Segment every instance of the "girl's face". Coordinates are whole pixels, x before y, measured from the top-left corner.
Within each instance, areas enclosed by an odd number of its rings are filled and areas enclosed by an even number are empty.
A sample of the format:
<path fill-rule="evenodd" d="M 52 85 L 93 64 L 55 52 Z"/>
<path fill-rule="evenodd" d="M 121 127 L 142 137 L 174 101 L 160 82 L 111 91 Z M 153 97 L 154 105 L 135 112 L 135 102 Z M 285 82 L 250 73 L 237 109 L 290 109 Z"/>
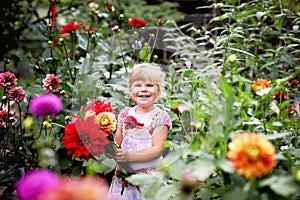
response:
<path fill-rule="evenodd" d="M 132 83 L 130 90 L 132 99 L 136 102 L 137 106 L 146 107 L 150 107 L 154 105 L 155 101 L 160 94 L 160 90 L 158 84 L 149 81 L 145 81 L 139 80 Z"/>

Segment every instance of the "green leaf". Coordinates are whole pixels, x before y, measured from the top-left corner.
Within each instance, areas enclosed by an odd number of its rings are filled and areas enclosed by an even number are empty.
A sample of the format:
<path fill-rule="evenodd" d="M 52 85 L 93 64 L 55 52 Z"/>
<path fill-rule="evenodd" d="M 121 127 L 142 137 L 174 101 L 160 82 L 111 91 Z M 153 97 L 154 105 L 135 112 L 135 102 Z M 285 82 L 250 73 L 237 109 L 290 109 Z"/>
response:
<path fill-rule="evenodd" d="M 294 177 L 290 176 L 273 176 L 260 182 L 259 185 L 261 187 L 265 186 L 269 186 L 275 193 L 284 197 L 287 197 L 299 191 L 299 187 L 297 183 L 295 181 Z"/>
<path fill-rule="evenodd" d="M 234 170 L 232 163 L 228 160 L 223 158 L 223 159 L 218 160 L 216 161 L 216 165 L 221 168 L 224 172 L 230 173 L 234 173 L 235 172 L 235 168 Z"/>
<path fill-rule="evenodd" d="M 230 200 L 237 199 L 241 200 L 246 199 L 247 195 L 247 193 L 240 188 L 238 187 L 234 187 L 234 188 L 230 190 L 227 192 L 225 192 L 222 199 L 225 200 Z"/>
<path fill-rule="evenodd" d="M 144 44 L 146 45 L 140 50 L 139 55 L 139 59 L 145 62 L 149 62 L 151 57 L 151 48 L 148 44 Z"/>
<path fill-rule="evenodd" d="M 77 34 L 78 39 L 78 43 L 79 47 L 85 50 L 87 49 L 88 39 L 85 37 L 79 34 Z"/>

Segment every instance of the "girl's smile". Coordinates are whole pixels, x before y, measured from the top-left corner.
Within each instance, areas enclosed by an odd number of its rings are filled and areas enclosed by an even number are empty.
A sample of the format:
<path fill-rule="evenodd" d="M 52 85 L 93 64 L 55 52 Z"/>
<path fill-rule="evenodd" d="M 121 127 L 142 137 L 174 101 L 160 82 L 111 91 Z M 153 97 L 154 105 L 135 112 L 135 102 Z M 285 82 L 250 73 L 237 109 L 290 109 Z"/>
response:
<path fill-rule="evenodd" d="M 139 80 L 140 81 L 135 81 L 132 85 L 130 89 L 132 98 L 136 103 L 138 107 L 141 107 L 145 109 L 147 106 L 151 110 L 155 102 L 155 101 L 160 94 L 160 90 L 159 89 L 158 84 L 151 82 L 147 81 L 143 81 Z"/>

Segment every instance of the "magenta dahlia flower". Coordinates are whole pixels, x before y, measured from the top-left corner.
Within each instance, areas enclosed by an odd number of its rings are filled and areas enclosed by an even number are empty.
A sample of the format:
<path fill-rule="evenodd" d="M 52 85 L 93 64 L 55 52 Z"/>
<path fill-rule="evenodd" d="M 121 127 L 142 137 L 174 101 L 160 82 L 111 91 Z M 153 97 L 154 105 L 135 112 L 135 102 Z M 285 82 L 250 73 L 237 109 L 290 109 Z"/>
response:
<path fill-rule="evenodd" d="M 60 177 L 52 171 L 44 169 L 36 169 L 34 170 L 28 171 L 27 173 L 18 179 L 15 186 L 17 194 L 17 197 L 21 200 L 33 200 L 37 199 L 38 196 L 43 194 L 43 193 L 56 188 L 59 187 L 60 183 Z"/>
<path fill-rule="evenodd" d="M 9 98 L 16 103 L 19 103 L 24 102 L 24 101 L 26 97 L 25 90 L 23 90 L 22 86 L 17 86 L 19 87 L 16 87 L 10 90 L 9 93 Z"/>
<path fill-rule="evenodd" d="M 15 75 L 15 74 L 12 73 L 8 71 L 6 72 L 0 73 L 0 86 L 1 86 L 8 90 L 17 84 L 17 79 Z"/>
<path fill-rule="evenodd" d="M 33 98 L 30 103 L 30 109 L 35 116 L 40 117 L 44 117 L 48 115 L 54 115 L 58 113 L 61 110 L 62 106 L 62 101 L 59 96 L 58 96 L 54 94 L 41 94 L 43 95 L 39 95 Z"/>

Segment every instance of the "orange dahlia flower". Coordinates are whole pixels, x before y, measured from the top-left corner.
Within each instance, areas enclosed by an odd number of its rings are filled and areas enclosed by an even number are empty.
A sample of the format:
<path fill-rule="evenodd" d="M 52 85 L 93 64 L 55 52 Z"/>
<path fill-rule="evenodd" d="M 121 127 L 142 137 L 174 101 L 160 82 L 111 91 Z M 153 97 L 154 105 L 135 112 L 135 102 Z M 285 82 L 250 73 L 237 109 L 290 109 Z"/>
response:
<path fill-rule="evenodd" d="M 247 178 L 257 178 L 261 177 L 269 172 L 276 166 L 275 149 L 272 143 L 271 143 L 260 135 L 252 132 L 253 133 L 240 133 L 228 144 L 229 150 L 227 154 L 228 159 L 232 162 L 237 172 Z"/>
<path fill-rule="evenodd" d="M 100 128 L 106 130 L 110 133 L 113 133 L 116 129 L 117 124 L 116 115 L 114 113 L 110 112 L 101 112 L 103 113 L 99 113 L 96 117 L 96 123 L 99 124 Z"/>
<path fill-rule="evenodd" d="M 269 81 L 265 79 L 258 79 L 256 80 L 255 80 L 251 86 L 252 86 L 252 88 L 254 91 L 256 93 L 261 90 L 263 89 L 270 88 L 270 81 Z"/>

